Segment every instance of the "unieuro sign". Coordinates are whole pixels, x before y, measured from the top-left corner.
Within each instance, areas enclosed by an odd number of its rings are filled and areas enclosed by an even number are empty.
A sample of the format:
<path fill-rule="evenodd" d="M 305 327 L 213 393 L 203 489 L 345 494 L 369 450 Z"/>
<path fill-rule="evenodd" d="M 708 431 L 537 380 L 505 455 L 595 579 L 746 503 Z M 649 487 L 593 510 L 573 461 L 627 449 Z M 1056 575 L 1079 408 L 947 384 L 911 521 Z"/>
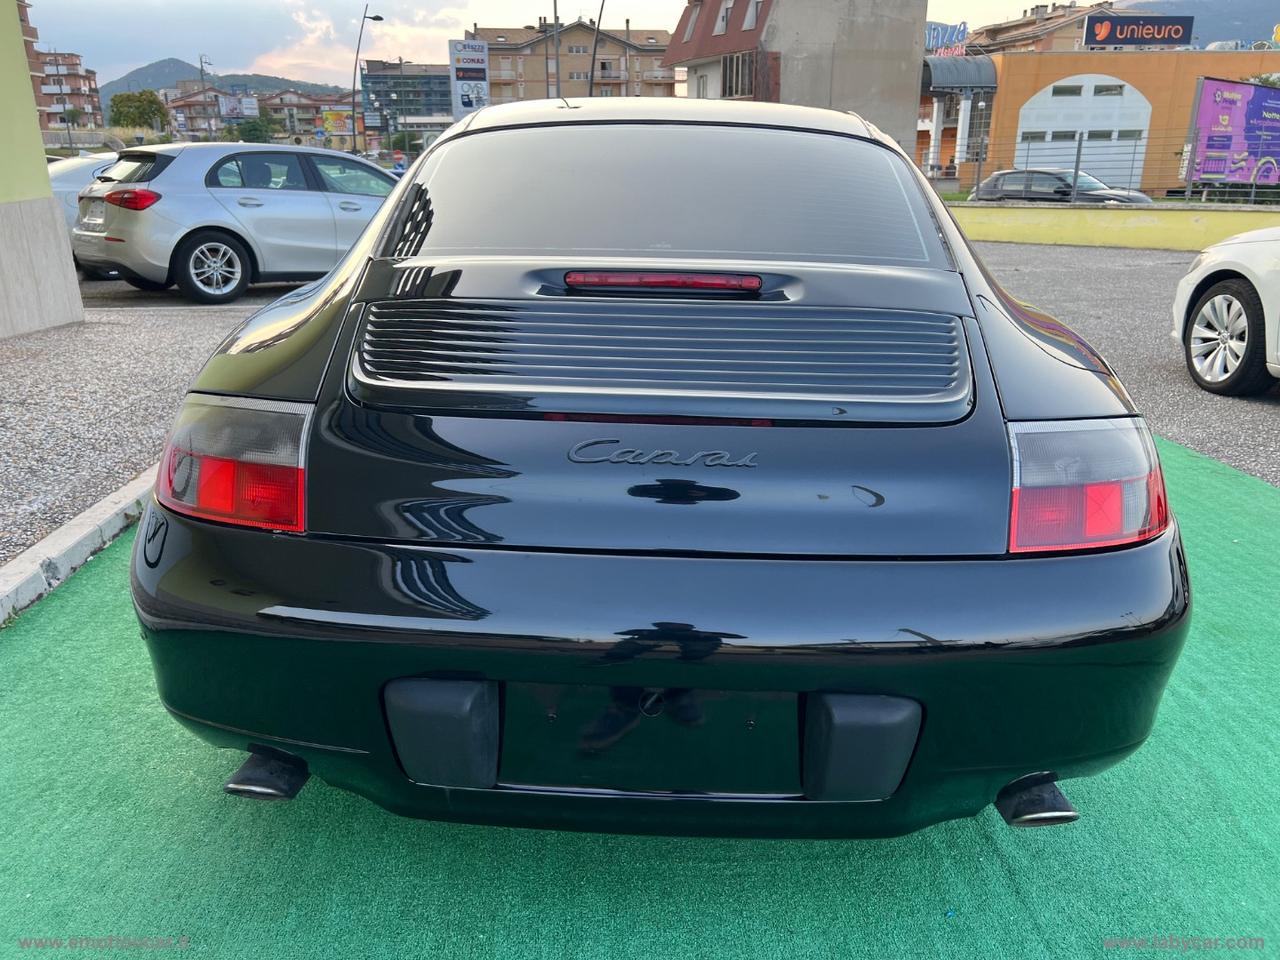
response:
<path fill-rule="evenodd" d="M 1085 47 L 1108 46 L 1182 46 L 1191 44 L 1194 18 L 1185 16 L 1124 16 L 1098 14 L 1090 15 L 1084 20 Z"/>
<path fill-rule="evenodd" d="M 453 118 L 457 120 L 489 104 L 488 46 L 486 41 L 472 40 L 455 40 L 449 42 L 450 62 L 449 66 Z"/>

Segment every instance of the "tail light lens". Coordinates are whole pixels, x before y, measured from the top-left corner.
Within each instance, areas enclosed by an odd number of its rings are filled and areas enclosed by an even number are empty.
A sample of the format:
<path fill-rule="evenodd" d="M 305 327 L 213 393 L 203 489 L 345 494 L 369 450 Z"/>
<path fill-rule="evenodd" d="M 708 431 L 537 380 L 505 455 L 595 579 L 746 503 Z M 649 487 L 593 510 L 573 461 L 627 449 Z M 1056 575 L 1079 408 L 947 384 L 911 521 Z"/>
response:
<path fill-rule="evenodd" d="M 112 191 L 106 194 L 103 198 L 107 203 L 129 210 L 144 210 L 151 206 L 161 199 L 161 195 L 151 190 L 143 188 L 131 188 Z"/>
<path fill-rule="evenodd" d="M 190 516 L 244 526 L 296 532 L 304 530 L 304 450 L 307 424 L 312 405 L 192 394 L 186 400 L 172 430 L 162 458 L 156 486 L 156 498 L 164 507 Z"/>
<path fill-rule="evenodd" d="M 1081 550 L 1137 543 L 1154 538 L 1168 527 L 1170 520 L 1165 489 L 1157 455 L 1149 431 L 1141 419 L 1108 419 L 1100 420 L 1009 423 L 1014 469 L 1011 514 L 1010 552 L 1030 552 Z"/>

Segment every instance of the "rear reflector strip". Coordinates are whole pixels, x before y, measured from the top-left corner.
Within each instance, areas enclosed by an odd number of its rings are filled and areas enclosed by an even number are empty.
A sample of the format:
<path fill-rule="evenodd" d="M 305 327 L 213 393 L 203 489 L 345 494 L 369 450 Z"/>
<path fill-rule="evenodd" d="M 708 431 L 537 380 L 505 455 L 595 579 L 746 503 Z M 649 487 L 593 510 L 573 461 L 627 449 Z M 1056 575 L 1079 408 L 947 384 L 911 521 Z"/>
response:
<path fill-rule="evenodd" d="M 759 292 L 762 287 L 762 278 L 756 275 L 670 272 L 620 271 L 597 272 L 593 271 L 572 271 L 565 274 L 564 280 L 567 287 L 572 289 L 595 288 L 633 288 L 741 292 Z"/>

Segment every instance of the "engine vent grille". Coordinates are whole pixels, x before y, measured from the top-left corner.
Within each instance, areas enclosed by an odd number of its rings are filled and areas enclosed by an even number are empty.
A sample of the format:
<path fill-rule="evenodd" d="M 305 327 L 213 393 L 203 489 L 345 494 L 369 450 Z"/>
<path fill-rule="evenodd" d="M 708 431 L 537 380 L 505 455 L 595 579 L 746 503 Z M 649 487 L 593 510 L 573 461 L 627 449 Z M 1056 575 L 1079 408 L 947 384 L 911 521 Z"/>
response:
<path fill-rule="evenodd" d="M 369 304 L 352 371 L 363 384 L 458 392 L 520 395 L 527 410 L 531 396 L 544 398 L 537 408 L 608 410 L 601 397 L 667 397 L 688 399 L 797 401 L 833 407 L 862 402 L 908 403 L 917 406 L 967 404 L 972 385 L 963 331 L 959 319 L 941 314 L 756 303 L 621 304 L 594 298 L 580 304 L 403 300 Z M 587 405 L 565 403 L 569 393 L 595 399 Z M 934 419 L 936 411 L 897 419 Z"/>

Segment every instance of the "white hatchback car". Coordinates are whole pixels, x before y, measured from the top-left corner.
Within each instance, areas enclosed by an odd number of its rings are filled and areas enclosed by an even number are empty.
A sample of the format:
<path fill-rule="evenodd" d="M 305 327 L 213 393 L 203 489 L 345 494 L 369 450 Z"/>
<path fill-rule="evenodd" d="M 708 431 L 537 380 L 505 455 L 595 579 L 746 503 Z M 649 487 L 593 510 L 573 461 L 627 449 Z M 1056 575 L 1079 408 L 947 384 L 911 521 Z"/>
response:
<path fill-rule="evenodd" d="M 1280 381 L 1280 227 L 1248 232 L 1229 238 L 1202 251 L 1178 285 L 1173 310 L 1173 335 L 1182 345 L 1191 379 L 1205 390 L 1226 395 L 1262 394 Z"/>
<path fill-rule="evenodd" d="M 125 280 L 140 289 L 159 290 L 177 284 L 187 297 L 205 303 L 226 303 L 239 297 L 252 282 L 313 279 L 325 274 L 345 255 L 397 182 L 379 167 L 358 157 L 317 148 L 249 143 L 180 143 L 126 149 L 80 193 L 72 248 L 78 262 L 94 268 L 118 270 Z"/>

